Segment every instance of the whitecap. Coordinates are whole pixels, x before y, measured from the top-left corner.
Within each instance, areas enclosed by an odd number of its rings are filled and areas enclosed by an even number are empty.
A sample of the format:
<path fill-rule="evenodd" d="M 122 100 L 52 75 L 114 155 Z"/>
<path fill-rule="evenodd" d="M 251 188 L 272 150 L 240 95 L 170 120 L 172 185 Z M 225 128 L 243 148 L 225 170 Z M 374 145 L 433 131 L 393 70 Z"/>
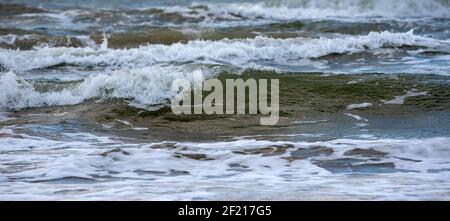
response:
<path fill-rule="evenodd" d="M 146 68 L 117 70 L 109 74 L 101 74 L 89 77 L 74 87 L 70 87 L 59 91 L 51 91 L 43 93 L 36 91 L 32 84 L 14 74 L 12 71 L 7 72 L 0 75 L 0 109 L 18 109 L 30 107 L 69 105 L 78 104 L 93 98 L 109 98 L 130 99 L 143 105 L 149 105 L 163 103 L 174 96 L 176 92 L 171 91 L 171 84 L 176 79 L 185 79 L 191 82 L 191 75 L 189 71 L 174 67 L 161 67 L 154 66 Z"/>
<path fill-rule="evenodd" d="M 43 47 L 25 51 L 0 49 L 0 63 L 11 70 L 22 71 L 51 67 L 56 65 L 65 64 L 83 66 L 103 66 L 142 67 L 156 64 L 175 63 L 229 64 L 239 67 L 244 67 L 254 61 L 266 60 L 281 64 L 290 64 L 295 65 L 298 61 L 300 66 L 311 64 L 304 59 L 317 58 L 331 54 L 357 53 L 380 49 L 386 46 L 396 46 L 409 45 L 429 47 L 437 47 L 446 43 L 441 41 L 416 35 L 411 31 L 404 33 L 393 33 L 388 31 L 380 32 L 372 32 L 366 35 L 354 36 L 347 36 L 332 38 L 301 38 L 277 39 L 265 37 L 258 37 L 251 39 L 209 41 L 197 40 L 186 43 L 178 43 L 170 45 L 150 45 L 129 49 L 106 49 L 106 43 L 97 50 L 90 47 L 80 48 L 56 47 L 57 48 Z"/>

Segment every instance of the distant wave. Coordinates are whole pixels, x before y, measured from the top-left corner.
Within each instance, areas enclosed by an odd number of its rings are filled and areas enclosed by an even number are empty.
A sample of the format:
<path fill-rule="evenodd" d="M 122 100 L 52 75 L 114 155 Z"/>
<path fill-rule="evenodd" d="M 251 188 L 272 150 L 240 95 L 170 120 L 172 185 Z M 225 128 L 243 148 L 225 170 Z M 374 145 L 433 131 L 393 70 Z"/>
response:
<path fill-rule="evenodd" d="M 206 21 L 217 20 L 223 21 L 250 20 L 288 20 L 311 19 L 340 19 L 372 17 L 388 18 L 391 19 L 431 17 L 450 18 L 450 6 L 448 0 L 398 0 L 396 1 L 388 0 L 290 0 L 269 0 L 255 3 L 244 2 L 242 3 L 195 3 L 190 7 L 160 7 L 160 9 L 167 13 L 177 13 L 181 14 L 187 18 L 207 18 Z"/>
<path fill-rule="evenodd" d="M 370 16 L 399 17 L 431 16 L 432 17 L 450 17 L 450 9 L 448 0 L 398 0 L 394 1 L 390 0 L 336 0 L 332 1 L 328 0 L 269 0 L 262 4 L 253 4 L 231 5 L 227 6 L 227 10 L 238 12 L 244 15 L 255 16 L 261 16 L 269 18 L 280 19 L 318 18 L 333 17 L 353 17 Z"/>

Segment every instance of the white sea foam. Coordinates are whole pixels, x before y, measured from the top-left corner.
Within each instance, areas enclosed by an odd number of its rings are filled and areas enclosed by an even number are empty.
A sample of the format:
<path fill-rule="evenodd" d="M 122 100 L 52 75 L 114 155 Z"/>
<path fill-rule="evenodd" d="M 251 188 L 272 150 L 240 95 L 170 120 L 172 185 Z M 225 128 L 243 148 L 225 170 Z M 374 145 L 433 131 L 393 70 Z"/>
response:
<path fill-rule="evenodd" d="M 378 16 L 390 18 L 421 17 L 450 17 L 450 10 L 449 5 L 445 1 L 433 0 L 400 0 L 396 1 L 386 0 L 375 0 L 371 1 L 363 0 L 341 0 L 337 1 L 321 0 L 277 0 L 264 3 L 211 4 L 208 5 L 215 14 L 232 13 L 251 18 L 261 18 L 281 20 L 316 19 L 331 18 L 340 19 L 360 17 L 376 17 Z"/>
<path fill-rule="evenodd" d="M 253 39 L 236 40 L 204 41 L 199 40 L 189 42 L 185 44 L 179 43 L 168 45 L 151 45 L 128 49 L 107 49 L 104 45 L 98 49 L 88 48 L 72 48 L 62 47 L 54 48 L 46 47 L 25 51 L 0 49 L 0 63 L 13 70 L 23 71 L 48 67 L 61 64 L 69 64 L 85 66 L 106 65 L 114 65 L 139 67 L 162 63 L 181 63 L 192 62 L 214 64 L 229 64 L 242 67 L 253 61 L 266 60 L 282 64 L 294 64 L 299 61 L 304 65 L 304 58 L 316 58 L 330 54 L 355 53 L 379 49 L 385 46 L 395 46 L 410 45 L 430 47 L 438 47 L 446 42 L 414 35 L 412 30 L 406 33 L 378 32 L 372 32 L 367 35 L 357 36 L 346 36 L 334 38 L 321 38 L 317 39 L 305 38 L 277 39 L 262 37 L 257 37 Z"/>
<path fill-rule="evenodd" d="M 364 118 L 363 118 L 360 116 L 355 114 L 345 113 L 345 115 L 350 117 L 358 121 L 363 121 L 367 122 L 368 120 Z"/>
<path fill-rule="evenodd" d="M 420 92 L 412 91 L 408 91 L 407 93 L 403 95 L 395 96 L 395 98 L 391 100 L 384 102 L 386 104 L 404 104 L 405 99 L 409 97 L 422 96 L 426 96 L 428 93 L 425 91 Z"/>
<path fill-rule="evenodd" d="M 280 21 L 291 21 L 313 19 L 342 20 L 349 21 L 382 19 L 394 19 L 398 20 L 407 19 L 427 19 L 435 17 L 447 18 L 450 17 L 450 8 L 448 4 L 442 1 L 436 0 L 401 0 L 397 1 L 383 0 L 375 0 L 371 1 L 363 0 L 341 0 L 337 1 L 321 0 L 283 0 L 267 1 L 262 2 L 219 3 L 195 3 L 191 6 L 206 5 L 207 8 L 199 7 L 195 9 L 195 13 L 189 8 L 177 6 L 171 7 L 157 7 L 167 13 L 179 13 L 188 18 L 206 18 L 201 24 L 204 26 L 229 26 L 268 23 Z M 143 24 L 154 24 L 147 21 Z"/>
<path fill-rule="evenodd" d="M 59 91 L 53 91 L 42 93 L 35 90 L 32 84 L 17 76 L 11 71 L 0 74 L 0 109 L 18 109 L 28 107 L 64 105 L 71 105 L 80 103 L 88 99 L 95 98 L 115 98 L 130 99 L 143 105 L 148 105 L 162 103 L 173 97 L 176 94 L 170 90 L 173 80 L 178 79 L 184 79 L 191 80 L 190 72 L 176 67 L 163 67 L 154 66 L 150 67 L 137 69 L 126 69 L 113 72 L 109 74 L 100 74 L 86 79 L 78 85 Z"/>
<path fill-rule="evenodd" d="M 205 18 L 204 25 L 213 25 L 219 23 L 226 26 L 231 25 L 235 22 L 241 22 L 245 20 L 246 24 L 257 23 L 262 20 L 268 22 L 283 20 L 316 19 L 356 19 L 393 18 L 397 19 L 408 18 L 420 19 L 432 17 L 442 17 L 446 18 L 450 17 L 448 2 L 441 0 L 400 0 L 396 1 L 384 0 L 341 0 L 337 1 L 321 0 L 266 0 L 262 2 L 248 2 L 242 1 L 239 3 L 195 3 L 190 6 L 205 5 L 208 7 L 197 7 L 194 14 L 192 8 L 184 6 L 168 6 L 156 7 L 152 4 L 146 5 L 139 5 L 138 10 L 143 9 L 159 9 L 166 13 L 178 13 L 188 18 Z M 84 9 L 75 9 L 77 10 L 56 11 L 44 13 L 21 14 L 22 19 L 31 18 L 43 18 L 54 22 L 58 22 L 66 27 L 79 28 L 86 27 L 90 25 L 98 26 L 102 19 L 101 17 L 90 24 L 84 23 L 76 19 L 83 16 L 90 15 L 91 11 Z M 155 25 L 154 19 L 138 19 L 141 14 L 137 17 L 131 13 L 127 15 L 113 11 L 105 11 L 112 15 L 120 16 L 126 18 L 121 20 L 121 24 L 132 25 Z M 169 22 L 164 24 L 166 26 L 175 24 Z M 153 15 L 150 13 L 147 15 L 151 18 Z M 99 7 L 96 3 L 93 7 Z"/>
<path fill-rule="evenodd" d="M 450 186 L 448 182 L 450 163 L 448 163 L 450 138 L 404 139 L 374 139 L 368 140 L 340 139 L 328 141 L 306 142 L 260 141 L 247 139 L 223 142 L 203 143 L 196 142 L 130 143 L 86 133 L 67 133 L 63 136 L 78 141 L 62 141 L 24 135 L 13 137 L 13 129 L 2 129 L 0 132 L 7 135 L 0 139 L 0 168 L 5 181 L 0 187 L 0 199 L 15 199 L 22 197 L 30 199 L 49 197 L 53 199 L 122 199 L 230 199 L 232 193 L 238 199 L 244 199 L 249 194 L 256 199 L 271 197 L 284 199 L 288 196 L 268 194 L 279 190 L 283 192 L 312 194 L 317 199 L 319 194 L 326 190 L 320 187 L 327 186 L 327 192 L 337 198 L 371 196 L 377 199 L 427 199 L 445 199 L 446 195 L 428 195 L 432 192 L 445 193 Z M 399 171 L 391 174 L 377 174 L 362 176 L 357 180 L 351 176 L 335 174 L 314 164 L 318 160 L 330 160 L 349 157 L 343 153 L 356 148 L 385 152 L 387 155 L 382 157 L 381 161 L 368 161 L 368 163 L 394 162 L 396 170 L 415 171 L 407 173 Z M 314 155 L 310 159 L 290 161 L 283 158 L 299 148 L 312 148 L 318 146 L 330 148 L 334 151 L 331 155 Z M 258 148 L 267 148 L 285 145 L 291 145 L 283 155 L 263 156 L 259 154 L 239 154 L 238 152 Z M 94 182 L 83 187 L 87 191 L 78 191 L 68 194 L 63 191 L 81 187 L 76 182 Z M 179 154 L 203 154 L 212 160 L 196 160 Z M 123 186 L 141 186 L 140 180 L 146 181 L 147 188 L 127 189 Z M 51 193 L 38 189 L 42 184 L 38 182 L 44 182 L 48 191 L 51 186 Z M 195 195 L 207 189 L 209 194 Z M 356 183 L 365 182 L 364 189 Z M 351 156 L 357 160 L 365 157 Z M 148 188 L 156 191 L 142 191 Z M 292 196 L 286 199 L 300 199 Z M 414 198 L 408 193 L 415 192 Z M 30 188 L 18 188 L 26 185 Z M 391 191 L 395 185 L 395 194 Z M 383 181 L 389 184 L 382 185 Z"/>
<path fill-rule="evenodd" d="M 356 53 L 369 50 L 375 50 L 387 45 L 425 45 L 433 47 L 442 43 L 439 41 L 414 35 L 412 31 L 406 33 L 373 32 L 363 36 L 349 36 L 338 38 L 331 38 L 309 39 L 305 38 L 283 39 L 275 39 L 263 37 L 258 37 L 254 39 L 238 40 L 204 41 L 193 41 L 186 44 L 160 45 L 152 45 L 131 49 L 108 49 L 106 40 L 103 46 L 97 49 L 89 48 L 69 48 L 65 47 L 53 48 L 46 47 L 25 51 L 0 49 L 0 63 L 12 70 L 18 72 L 47 67 L 60 64 L 70 64 L 86 66 L 99 65 L 105 65 L 120 66 L 120 70 L 109 73 L 102 73 L 86 77 L 83 82 L 73 88 L 42 93 L 35 90 L 31 83 L 18 77 L 11 71 L 0 75 L 0 109 L 17 109 L 29 107 L 78 104 L 88 99 L 95 98 L 121 98 L 133 100 L 135 104 L 149 105 L 163 103 L 175 94 L 169 90 L 173 79 L 190 79 L 190 72 L 176 66 L 160 67 L 160 63 L 190 62 L 231 64 L 235 66 L 247 67 L 248 62 L 259 60 L 271 60 L 282 64 L 287 63 L 294 63 L 309 58 L 315 58 L 332 53 Z"/>
<path fill-rule="evenodd" d="M 0 36 L 0 43 L 11 45 L 13 45 L 16 41 L 18 36 L 13 34 L 7 34 L 9 35 L 4 35 Z"/>
<path fill-rule="evenodd" d="M 346 107 L 347 110 L 355 109 L 359 109 L 373 106 L 373 104 L 371 103 L 361 103 L 359 104 L 351 104 Z"/>
<path fill-rule="evenodd" d="M 115 121 L 125 125 L 127 126 L 131 126 L 133 125 L 129 122 L 124 120 L 115 119 Z"/>

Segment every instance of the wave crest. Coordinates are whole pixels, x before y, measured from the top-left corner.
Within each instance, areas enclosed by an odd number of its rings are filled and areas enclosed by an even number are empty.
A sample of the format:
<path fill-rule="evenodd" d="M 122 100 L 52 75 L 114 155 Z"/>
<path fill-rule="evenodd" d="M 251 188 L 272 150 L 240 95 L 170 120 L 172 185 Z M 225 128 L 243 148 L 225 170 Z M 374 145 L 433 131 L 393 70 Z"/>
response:
<path fill-rule="evenodd" d="M 231 14 L 237 14 L 245 17 L 254 18 L 261 18 L 281 20 L 312 19 L 320 19 L 332 17 L 339 17 L 343 18 L 356 17 L 389 17 L 393 18 L 414 17 L 450 17 L 450 13 L 448 1 L 436 0 L 399 0 L 395 1 L 387 0 L 341 0 L 337 1 L 321 0 L 273 0 L 258 4 L 245 3 L 237 4 L 225 4 L 218 6 L 209 6 L 217 13 L 226 11 Z"/>
<path fill-rule="evenodd" d="M 118 66 L 141 67 L 164 63 L 187 63 L 222 64 L 242 67 L 252 61 L 263 60 L 284 64 L 289 61 L 296 61 L 303 59 L 316 58 L 331 54 L 337 54 L 358 53 L 382 48 L 388 46 L 405 46 L 438 47 L 445 42 L 415 35 L 412 30 L 406 33 L 378 32 L 372 32 L 367 35 L 338 37 L 334 38 L 320 38 L 316 39 L 304 38 L 277 39 L 265 37 L 257 37 L 253 39 L 237 40 L 203 41 L 191 41 L 185 44 L 180 43 L 169 45 L 150 45 L 129 49 L 111 49 L 103 48 L 95 49 L 88 47 L 81 48 L 59 47 L 55 48 L 47 47 L 24 51 L 0 49 L 0 63 L 13 70 L 22 71 L 51 67 L 57 65 L 65 64 L 83 66 Z"/>
<path fill-rule="evenodd" d="M 17 76 L 11 71 L 4 73 L 0 75 L 0 109 L 18 109 L 30 107 L 69 105 L 77 104 L 92 98 L 113 98 L 128 99 L 145 105 L 149 105 L 161 103 L 174 96 L 174 92 L 170 91 L 172 81 L 176 79 L 185 79 L 190 80 L 189 73 L 178 68 L 174 67 L 149 67 L 141 69 L 127 69 L 114 72 L 110 74 L 102 74 L 90 77 L 74 86 L 68 86 L 62 90 L 42 92 L 36 90 L 32 84 Z"/>

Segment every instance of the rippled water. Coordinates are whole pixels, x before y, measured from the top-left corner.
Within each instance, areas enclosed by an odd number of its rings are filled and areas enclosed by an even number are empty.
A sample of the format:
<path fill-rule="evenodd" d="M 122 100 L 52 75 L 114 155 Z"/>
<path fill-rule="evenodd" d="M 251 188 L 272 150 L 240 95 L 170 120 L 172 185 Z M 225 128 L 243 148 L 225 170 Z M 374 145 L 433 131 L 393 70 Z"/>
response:
<path fill-rule="evenodd" d="M 69 1 L 0 1 L 0 199 L 103 200 L 364 200 L 450 200 L 450 8 L 447 0 L 426 0 L 368 1 L 364 0 L 314 1 L 307 0 L 237 1 Z M 175 116 L 166 105 L 175 94 L 169 89 L 174 78 L 192 80 L 192 72 L 202 69 L 207 78 L 280 78 L 280 123 L 274 127 L 261 126 L 256 123 L 260 116 Z"/>

